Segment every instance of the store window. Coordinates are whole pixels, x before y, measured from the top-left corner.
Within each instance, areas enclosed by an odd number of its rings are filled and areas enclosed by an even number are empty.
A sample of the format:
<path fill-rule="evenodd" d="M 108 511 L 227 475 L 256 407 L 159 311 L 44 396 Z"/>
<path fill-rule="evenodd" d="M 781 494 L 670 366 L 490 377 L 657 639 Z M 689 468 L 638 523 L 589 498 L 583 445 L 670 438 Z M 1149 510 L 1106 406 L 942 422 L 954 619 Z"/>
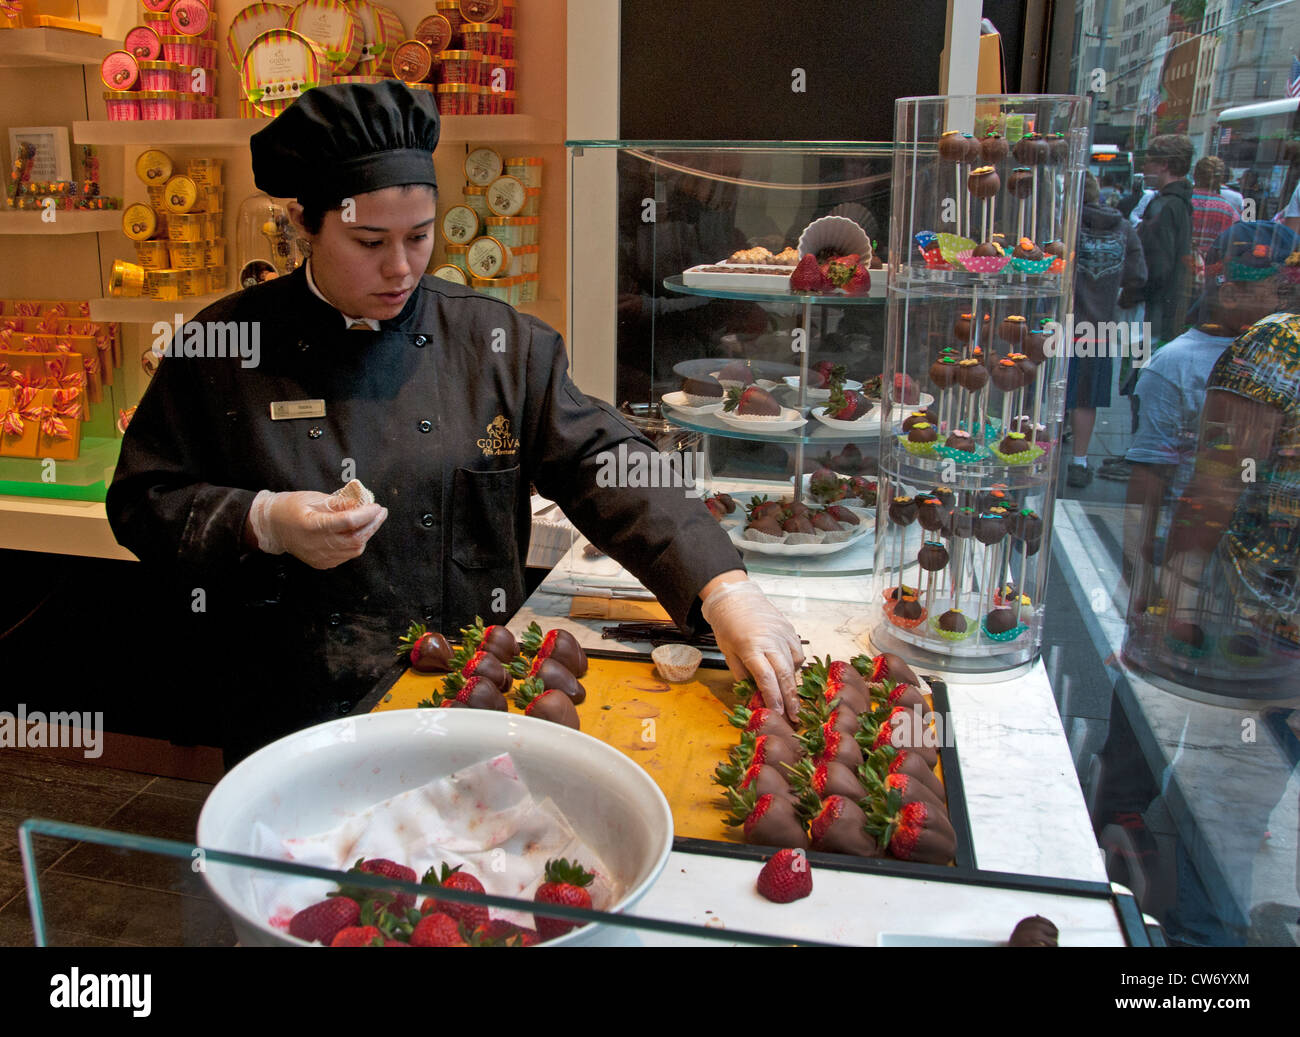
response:
<path fill-rule="evenodd" d="M 1300 759 L 1300 465 L 1300 107 L 1300 0 L 1190 0 L 1136 4 L 1122 0 L 1079 0 L 1071 41 L 1056 41 L 1069 56 L 1069 91 L 1092 96 L 1089 185 L 1079 243 L 1074 316 L 1101 314 L 1136 333 L 1123 343 L 1085 342 L 1097 355 L 1072 361 L 1065 406 L 1071 415 L 1055 527 L 1063 596 L 1078 604 L 1078 625 L 1047 625 L 1045 658 L 1109 876 L 1129 887 L 1174 942 L 1201 945 L 1294 945 L 1300 941 L 1297 764 Z M 1098 658 L 1098 694 L 1079 692 L 1078 678 Z M 1103 290 L 1100 270 L 1124 267 Z"/>

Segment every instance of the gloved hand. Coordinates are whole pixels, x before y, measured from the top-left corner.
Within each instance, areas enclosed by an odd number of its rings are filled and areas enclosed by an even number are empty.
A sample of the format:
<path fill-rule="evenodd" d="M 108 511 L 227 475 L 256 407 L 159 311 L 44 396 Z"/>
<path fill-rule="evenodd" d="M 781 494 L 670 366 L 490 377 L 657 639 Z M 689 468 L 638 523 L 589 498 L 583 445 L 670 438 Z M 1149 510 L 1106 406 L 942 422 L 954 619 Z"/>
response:
<path fill-rule="evenodd" d="M 805 662 L 800 639 L 791 624 L 766 597 L 755 583 L 743 579 L 718 585 L 702 603 L 702 616 L 713 629 L 719 648 L 736 680 L 753 677 L 767 706 L 795 720 L 800 706 L 796 690 L 796 671 Z"/>
<path fill-rule="evenodd" d="M 369 539 L 387 518 L 388 510 L 377 504 L 358 504 L 344 497 L 312 491 L 282 492 L 263 490 L 255 497 L 247 519 L 248 526 L 260 549 L 267 554 L 289 554 L 315 569 L 330 569 L 362 554 Z"/>

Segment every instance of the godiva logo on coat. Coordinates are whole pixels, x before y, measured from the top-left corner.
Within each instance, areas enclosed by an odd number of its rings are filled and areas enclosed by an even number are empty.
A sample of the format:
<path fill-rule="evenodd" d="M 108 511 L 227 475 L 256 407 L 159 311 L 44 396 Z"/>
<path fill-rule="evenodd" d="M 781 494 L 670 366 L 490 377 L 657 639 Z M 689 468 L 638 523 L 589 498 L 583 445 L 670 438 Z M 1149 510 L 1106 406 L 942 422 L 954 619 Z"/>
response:
<path fill-rule="evenodd" d="M 518 439 L 511 434 L 509 420 L 499 414 L 486 428 L 486 437 L 477 441 L 477 445 L 482 451 L 485 457 L 512 455 L 517 453 L 519 445 Z"/>

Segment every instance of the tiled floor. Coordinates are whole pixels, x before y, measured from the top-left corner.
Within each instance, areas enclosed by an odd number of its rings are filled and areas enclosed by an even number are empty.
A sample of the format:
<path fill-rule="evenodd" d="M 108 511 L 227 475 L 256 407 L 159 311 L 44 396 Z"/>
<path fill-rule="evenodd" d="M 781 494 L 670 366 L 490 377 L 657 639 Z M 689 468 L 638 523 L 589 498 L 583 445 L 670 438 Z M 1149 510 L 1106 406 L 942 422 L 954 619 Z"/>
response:
<path fill-rule="evenodd" d="M 233 945 L 236 938 L 223 912 L 207 892 L 188 861 L 39 836 L 35 845 L 50 946 L 124 946 Z M 0 946 L 31 946 L 34 941 L 17 840 L 17 826 L 25 818 L 38 817 L 182 841 L 193 840 L 200 808 L 211 786 L 50 758 L 35 750 L 0 749 Z"/>

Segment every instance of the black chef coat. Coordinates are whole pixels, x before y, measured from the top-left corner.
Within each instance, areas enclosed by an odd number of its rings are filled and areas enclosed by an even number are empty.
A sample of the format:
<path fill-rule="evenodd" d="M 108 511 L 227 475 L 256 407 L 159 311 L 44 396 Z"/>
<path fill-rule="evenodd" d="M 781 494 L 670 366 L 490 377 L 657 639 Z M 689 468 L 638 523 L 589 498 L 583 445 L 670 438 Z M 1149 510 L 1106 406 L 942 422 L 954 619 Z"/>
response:
<path fill-rule="evenodd" d="M 347 330 L 339 312 L 311 293 L 301 270 L 222 299 L 193 319 L 199 324 L 259 325 L 260 364 L 246 369 L 238 358 L 167 356 L 130 422 L 106 505 L 116 539 L 145 562 L 172 568 L 181 594 L 170 607 L 194 611 L 197 672 L 182 678 L 217 675 L 214 707 L 229 718 L 228 760 L 291 730 L 346 712 L 393 660 L 397 637 L 413 619 L 453 636 L 478 613 L 488 622 L 507 620 L 524 601 L 523 566 L 531 529 L 530 482 L 555 502 L 590 540 L 633 572 L 683 627 L 699 624 L 698 592 L 712 577 L 743 566 L 733 545 L 700 502 L 673 488 L 603 488 L 596 483 L 603 451 L 650 452 L 652 446 L 607 404 L 584 396 L 569 379 L 563 342 L 553 328 L 468 288 L 425 276 L 398 317 L 382 322 L 379 332 Z M 246 551 L 241 538 L 256 491 L 335 490 L 351 476 L 360 479 L 390 513 L 359 558 L 320 572 L 289 556 Z M 272 421 L 273 401 L 324 400 L 325 417 Z"/>

